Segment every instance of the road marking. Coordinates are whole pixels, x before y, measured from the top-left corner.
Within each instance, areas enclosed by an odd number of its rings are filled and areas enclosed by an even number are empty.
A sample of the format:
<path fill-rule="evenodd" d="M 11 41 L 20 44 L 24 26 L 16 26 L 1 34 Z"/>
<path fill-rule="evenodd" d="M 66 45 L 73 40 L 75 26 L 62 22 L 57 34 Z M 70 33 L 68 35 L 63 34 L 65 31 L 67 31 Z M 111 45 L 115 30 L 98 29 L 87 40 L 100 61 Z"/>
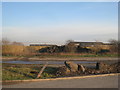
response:
<path fill-rule="evenodd" d="M 109 76 L 120 75 L 120 73 L 113 73 L 111 74 L 107 74 L 95 75 L 81 76 L 67 77 L 56 78 L 44 79 L 36 79 L 22 80 L 10 80 L 0 81 L 1 82 L 7 82 L 5 83 L 10 82 L 25 82 L 38 81 L 45 81 L 58 80 L 64 80 L 73 79 L 77 79 L 88 78 L 101 77 Z"/>

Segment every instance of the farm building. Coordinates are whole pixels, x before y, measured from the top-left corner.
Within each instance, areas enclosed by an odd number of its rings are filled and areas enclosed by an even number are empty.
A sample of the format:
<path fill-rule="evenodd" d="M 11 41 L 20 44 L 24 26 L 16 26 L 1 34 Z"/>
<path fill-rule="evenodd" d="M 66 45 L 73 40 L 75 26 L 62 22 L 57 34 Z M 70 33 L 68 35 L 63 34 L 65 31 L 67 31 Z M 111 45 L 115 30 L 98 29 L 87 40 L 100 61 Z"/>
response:
<path fill-rule="evenodd" d="M 77 46 L 84 48 L 92 49 L 97 47 L 98 49 L 98 47 L 102 49 L 110 49 L 110 48 L 112 45 L 108 43 L 98 42 L 71 42 L 66 45 L 70 46 L 79 47 Z"/>

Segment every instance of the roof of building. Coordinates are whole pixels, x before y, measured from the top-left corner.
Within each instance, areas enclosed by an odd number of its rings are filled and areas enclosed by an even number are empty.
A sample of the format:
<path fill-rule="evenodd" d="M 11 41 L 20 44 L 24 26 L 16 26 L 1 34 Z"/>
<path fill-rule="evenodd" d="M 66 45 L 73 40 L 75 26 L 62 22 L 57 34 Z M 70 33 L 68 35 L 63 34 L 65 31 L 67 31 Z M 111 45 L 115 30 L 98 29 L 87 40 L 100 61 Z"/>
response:
<path fill-rule="evenodd" d="M 103 44 L 103 42 L 71 42 L 69 43 L 74 43 L 79 44 L 77 43 L 81 44 L 80 43 L 92 44 Z"/>

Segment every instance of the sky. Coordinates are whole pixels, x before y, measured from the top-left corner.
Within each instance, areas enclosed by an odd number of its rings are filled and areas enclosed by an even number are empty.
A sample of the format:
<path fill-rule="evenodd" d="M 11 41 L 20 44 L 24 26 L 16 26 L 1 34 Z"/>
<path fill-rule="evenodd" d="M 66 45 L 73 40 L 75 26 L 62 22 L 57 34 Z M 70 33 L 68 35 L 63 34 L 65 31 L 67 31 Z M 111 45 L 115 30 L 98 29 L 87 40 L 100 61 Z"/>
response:
<path fill-rule="evenodd" d="M 116 2 L 3 2 L 2 5 L 2 26 L 3 28 L 2 33 L 2 37 L 5 38 L 9 39 L 10 41 L 14 41 L 23 42 L 24 44 L 37 43 L 41 43 L 63 45 L 67 40 L 84 41 L 99 41 L 106 42 L 110 39 L 118 39 L 118 3 Z"/>

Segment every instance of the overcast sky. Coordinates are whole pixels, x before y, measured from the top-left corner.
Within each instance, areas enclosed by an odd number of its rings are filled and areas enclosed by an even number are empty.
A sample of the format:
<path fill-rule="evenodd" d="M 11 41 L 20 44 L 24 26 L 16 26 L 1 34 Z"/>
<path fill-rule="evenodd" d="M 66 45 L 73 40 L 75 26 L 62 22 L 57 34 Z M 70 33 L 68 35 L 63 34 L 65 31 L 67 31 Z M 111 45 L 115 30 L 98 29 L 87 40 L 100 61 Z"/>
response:
<path fill-rule="evenodd" d="M 71 40 L 82 41 L 96 41 L 94 40 L 106 42 L 110 39 L 117 39 L 118 37 L 118 3 L 116 2 L 15 2 L 3 2 L 2 7 L 2 12 L 3 18 L 2 16 L 3 26 L 3 36 L 4 38 L 8 38 L 9 40 L 14 41 L 22 42 L 26 44 L 33 43 L 42 43 L 61 44 L 65 44 L 66 40 L 73 39 Z"/>

